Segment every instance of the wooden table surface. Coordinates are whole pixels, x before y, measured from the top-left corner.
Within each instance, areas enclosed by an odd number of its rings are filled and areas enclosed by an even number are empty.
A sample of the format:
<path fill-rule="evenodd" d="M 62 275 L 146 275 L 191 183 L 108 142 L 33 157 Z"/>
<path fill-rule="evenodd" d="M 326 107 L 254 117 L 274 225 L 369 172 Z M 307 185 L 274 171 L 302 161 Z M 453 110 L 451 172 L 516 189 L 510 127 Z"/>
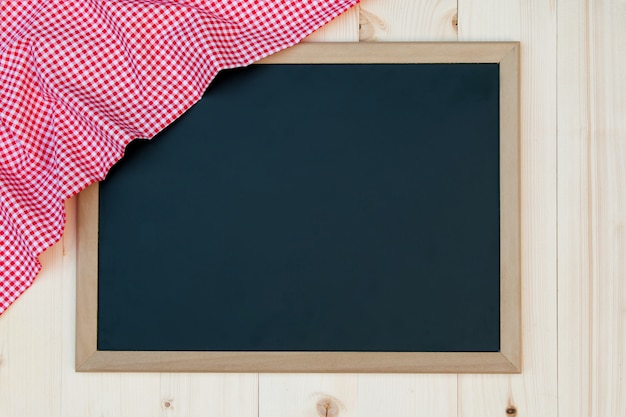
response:
<path fill-rule="evenodd" d="M 489 417 L 493 416 L 564 417 L 626 417 L 626 127 L 626 3 L 622 0 L 362 0 L 362 4 L 310 37 L 311 41 L 521 41 L 522 193 L 523 363 L 522 375 L 182 374 L 75 374 L 74 354 L 76 222 L 75 199 L 67 203 L 68 217 L 64 239 L 40 257 L 45 267 L 33 286 L 0 319 L 0 417 L 145 417 L 152 416 L 287 417 L 341 416 L 350 417 Z M 368 106 L 366 85 L 358 102 Z"/>

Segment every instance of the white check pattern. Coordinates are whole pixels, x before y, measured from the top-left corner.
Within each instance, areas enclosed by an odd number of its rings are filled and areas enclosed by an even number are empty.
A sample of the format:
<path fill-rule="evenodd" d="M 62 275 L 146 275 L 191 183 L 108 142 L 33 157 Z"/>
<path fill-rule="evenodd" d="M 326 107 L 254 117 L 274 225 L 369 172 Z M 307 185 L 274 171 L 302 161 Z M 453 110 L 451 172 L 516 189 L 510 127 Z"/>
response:
<path fill-rule="evenodd" d="M 31 285 L 41 267 L 36 257 L 61 238 L 65 222 L 64 201 L 94 182 L 103 179 L 111 166 L 122 157 L 126 145 L 135 138 L 150 138 L 177 118 L 197 101 L 219 70 L 246 65 L 296 43 L 360 0 L 178 0 L 62 0 L 0 0 L 0 314 Z"/>

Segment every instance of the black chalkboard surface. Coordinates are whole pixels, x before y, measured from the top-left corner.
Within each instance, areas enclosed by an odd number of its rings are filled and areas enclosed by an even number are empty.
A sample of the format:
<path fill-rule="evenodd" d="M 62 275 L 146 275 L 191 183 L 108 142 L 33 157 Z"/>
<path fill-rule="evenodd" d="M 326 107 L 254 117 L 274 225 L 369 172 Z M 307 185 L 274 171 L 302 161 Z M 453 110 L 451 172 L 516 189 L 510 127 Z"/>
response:
<path fill-rule="evenodd" d="M 97 346 L 98 352 L 477 352 L 501 352 L 501 326 L 501 72 L 500 63 L 370 63 L 263 64 L 221 73 L 194 108 L 150 141 L 138 140 L 128 146 L 125 156 L 98 187 Z"/>

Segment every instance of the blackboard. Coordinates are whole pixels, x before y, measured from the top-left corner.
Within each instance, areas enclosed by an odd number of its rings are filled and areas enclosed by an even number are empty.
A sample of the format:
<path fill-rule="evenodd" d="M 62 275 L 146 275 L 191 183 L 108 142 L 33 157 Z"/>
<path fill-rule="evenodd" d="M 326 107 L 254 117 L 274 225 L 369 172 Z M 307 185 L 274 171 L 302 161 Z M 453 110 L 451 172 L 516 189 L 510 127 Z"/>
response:
<path fill-rule="evenodd" d="M 97 298 L 96 351 L 101 354 L 180 355 L 202 352 L 208 355 L 261 355 L 248 371 L 344 370 L 341 364 L 319 363 L 306 355 L 326 355 L 335 363 L 348 356 L 379 355 L 380 371 L 415 371 L 415 355 L 444 355 L 473 364 L 472 355 L 501 356 L 511 330 L 504 325 L 508 310 L 504 308 L 502 262 L 503 225 L 512 213 L 503 213 L 506 196 L 520 194 L 512 180 L 516 166 L 503 165 L 502 148 L 515 150 L 517 145 L 502 142 L 503 108 L 510 98 L 502 95 L 503 62 L 378 62 L 373 56 L 366 61 L 294 63 L 290 60 L 220 72 L 201 100 L 182 117 L 150 141 L 138 140 L 127 146 L 125 157 L 112 169 L 97 191 Z M 290 367 L 267 365 L 267 355 L 298 355 Z M 406 365 L 391 369 L 382 355 L 405 355 Z M 370 371 L 377 365 L 370 362 L 347 370 Z M 236 364 L 230 369 L 220 366 L 203 370 L 244 370 Z"/>

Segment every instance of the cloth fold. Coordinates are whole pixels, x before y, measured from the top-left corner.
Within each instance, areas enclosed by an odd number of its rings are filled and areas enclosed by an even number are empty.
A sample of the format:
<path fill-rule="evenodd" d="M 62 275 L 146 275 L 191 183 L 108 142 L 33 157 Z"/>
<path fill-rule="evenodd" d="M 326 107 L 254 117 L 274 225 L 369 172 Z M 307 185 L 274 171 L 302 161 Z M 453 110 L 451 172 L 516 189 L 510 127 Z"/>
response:
<path fill-rule="evenodd" d="M 61 238 L 65 221 L 64 201 L 92 183 L 103 179 L 111 166 L 122 157 L 127 144 L 135 138 L 151 138 L 196 103 L 219 70 L 246 65 L 296 43 L 355 4 L 360 0 L 216 0 L 212 1 L 102 0 L 60 1 L 0 0 L 0 314 L 31 285 L 41 267 L 36 257 Z"/>

